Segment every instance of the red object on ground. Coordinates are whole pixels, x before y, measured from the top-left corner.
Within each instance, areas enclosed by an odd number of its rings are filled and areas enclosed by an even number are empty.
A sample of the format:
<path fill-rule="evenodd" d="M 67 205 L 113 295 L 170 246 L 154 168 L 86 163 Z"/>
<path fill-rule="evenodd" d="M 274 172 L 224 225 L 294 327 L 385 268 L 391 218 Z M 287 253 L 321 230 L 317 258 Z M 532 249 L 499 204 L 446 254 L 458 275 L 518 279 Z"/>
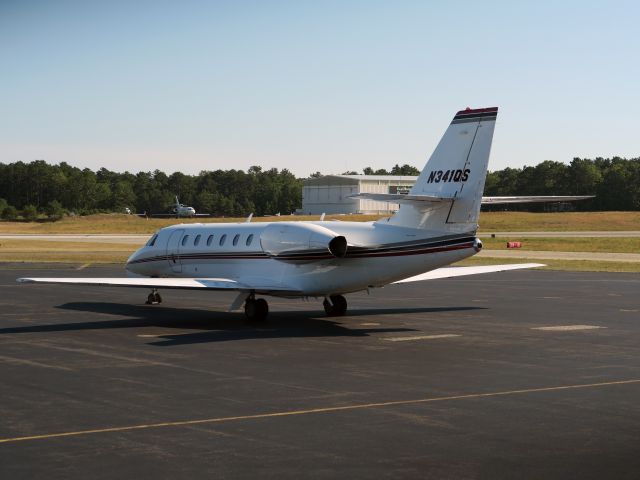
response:
<path fill-rule="evenodd" d="M 520 242 L 507 242 L 507 248 L 520 248 L 522 247 L 522 243 Z"/>

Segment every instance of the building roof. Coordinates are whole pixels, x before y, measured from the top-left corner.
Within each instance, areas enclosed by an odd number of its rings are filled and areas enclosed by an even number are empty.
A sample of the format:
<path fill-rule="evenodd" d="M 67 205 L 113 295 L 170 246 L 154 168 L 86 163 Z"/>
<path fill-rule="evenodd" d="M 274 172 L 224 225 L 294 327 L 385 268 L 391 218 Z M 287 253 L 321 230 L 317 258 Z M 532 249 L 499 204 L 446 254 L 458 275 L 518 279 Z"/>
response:
<path fill-rule="evenodd" d="M 334 184 L 357 184 L 362 181 L 385 181 L 394 182 L 413 183 L 417 180 L 418 176 L 376 175 L 327 175 L 325 176 L 305 179 L 304 183 L 307 185 L 322 185 L 327 183 Z"/>

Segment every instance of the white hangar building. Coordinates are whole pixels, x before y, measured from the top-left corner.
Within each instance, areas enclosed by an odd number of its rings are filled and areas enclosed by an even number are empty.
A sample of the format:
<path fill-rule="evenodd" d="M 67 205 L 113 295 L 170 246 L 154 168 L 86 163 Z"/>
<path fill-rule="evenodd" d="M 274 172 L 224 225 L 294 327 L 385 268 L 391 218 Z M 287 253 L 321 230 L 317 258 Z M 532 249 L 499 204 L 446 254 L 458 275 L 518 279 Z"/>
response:
<path fill-rule="evenodd" d="M 418 176 L 368 175 L 329 175 L 321 177 L 305 179 L 303 187 L 302 196 L 302 208 L 297 211 L 298 214 L 337 214 L 342 213 L 387 214 L 399 209 L 399 204 L 378 201 L 348 198 L 352 195 L 362 193 L 407 193 L 417 180 Z"/>

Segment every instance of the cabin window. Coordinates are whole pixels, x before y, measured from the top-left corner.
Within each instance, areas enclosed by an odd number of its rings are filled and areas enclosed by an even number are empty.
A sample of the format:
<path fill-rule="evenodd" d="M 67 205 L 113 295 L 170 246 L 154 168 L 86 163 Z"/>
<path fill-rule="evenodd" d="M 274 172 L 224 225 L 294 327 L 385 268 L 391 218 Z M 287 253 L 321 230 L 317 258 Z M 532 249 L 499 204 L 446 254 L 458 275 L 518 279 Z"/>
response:
<path fill-rule="evenodd" d="M 219 245 L 222 246 L 223 246 L 226 240 L 227 236 L 226 234 L 223 234 L 221 238 L 220 237 Z"/>
<path fill-rule="evenodd" d="M 214 236 L 212 233 L 210 236 L 209 234 L 206 244 L 208 246 L 210 246 L 213 240 Z"/>
<path fill-rule="evenodd" d="M 197 246 L 199 244 L 201 237 L 201 235 L 199 234 L 195 237 L 194 242 L 194 246 Z"/>
<path fill-rule="evenodd" d="M 246 246 L 250 246 L 252 242 L 254 236 L 255 235 L 251 234 L 247 237 L 246 244 Z"/>
<path fill-rule="evenodd" d="M 233 239 L 233 246 L 236 246 L 238 243 L 240 236 L 240 234 L 236 234 Z"/>
<path fill-rule="evenodd" d="M 181 245 L 184 246 L 185 246 L 189 237 L 189 235 L 185 235 L 182 239 Z"/>
<path fill-rule="evenodd" d="M 147 242 L 146 246 L 154 246 L 155 243 L 158 237 L 158 234 L 154 234 L 151 239 Z"/>

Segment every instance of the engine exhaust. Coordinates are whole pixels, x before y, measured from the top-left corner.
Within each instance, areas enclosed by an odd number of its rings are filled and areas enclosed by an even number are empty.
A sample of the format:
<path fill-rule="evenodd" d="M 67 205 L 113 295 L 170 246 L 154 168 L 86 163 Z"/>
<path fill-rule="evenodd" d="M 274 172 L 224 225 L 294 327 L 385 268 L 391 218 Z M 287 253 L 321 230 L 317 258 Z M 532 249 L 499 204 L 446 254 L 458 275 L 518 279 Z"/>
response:
<path fill-rule="evenodd" d="M 345 257 L 347 250 L 347 239 L 343 236 L 335 236 L 329 243 L 328 247 L 331 254 L 338 258 L 342 258 Z"/>

